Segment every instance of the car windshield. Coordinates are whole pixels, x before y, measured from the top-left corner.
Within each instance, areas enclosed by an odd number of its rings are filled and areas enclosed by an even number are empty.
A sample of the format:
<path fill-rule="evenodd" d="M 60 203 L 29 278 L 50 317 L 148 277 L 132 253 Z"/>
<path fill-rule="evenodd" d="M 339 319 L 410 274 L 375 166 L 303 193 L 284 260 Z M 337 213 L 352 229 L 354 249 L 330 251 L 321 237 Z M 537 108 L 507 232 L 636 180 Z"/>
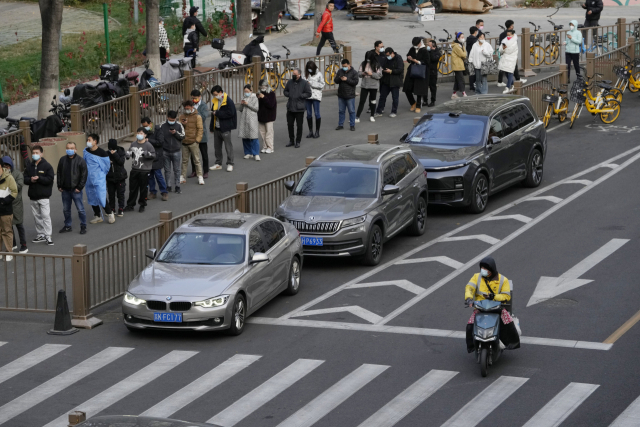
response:
<path fill-rule="evenodd" d="M 204 233 L 174 233 L 160 253 L 155 259 L 159 262 L 189 264 L 212 265 L 222 265 L 239 264 L 244 262 L 245 244 L 245 238 L 241 235 Z"/>
<path fill-rule="evenodd" d="M 378 170 L 373 168 L 368 168 L 345 166 L 318 166 L 308 168 L 293 192 L 294 195 L 307 196 L 330 196 L 360 198 L 373 198 L 377 196 L 378 176 Z"/>
<path fill-rule="evenodd" d="M 485 117 L 473 116 L 454 117 L 447 115 L 427 115 L 424 121 L 420 122 L 413 130 L 407 138 L 406 142 L 412 144 L 438 145 L 469 146 L 482 145 L 485 126 L 487 121 Z"/>

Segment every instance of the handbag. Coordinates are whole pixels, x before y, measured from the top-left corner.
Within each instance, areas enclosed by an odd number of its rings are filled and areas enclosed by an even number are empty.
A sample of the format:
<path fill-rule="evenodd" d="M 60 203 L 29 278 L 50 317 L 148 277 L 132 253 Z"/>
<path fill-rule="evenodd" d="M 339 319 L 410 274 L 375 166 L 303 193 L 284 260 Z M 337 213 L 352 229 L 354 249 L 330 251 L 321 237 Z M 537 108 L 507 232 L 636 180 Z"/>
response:
<path fill-rule="evenodd" d="M 467 59 L 464 59 L 463 62 L 465 68 L 463 71 L 463 75 L 464 75 L 468 76 L 471 72 L 470 71 L 470 64 Z"/>
<path fill-rule="evenodd" d="M 475 75 L 476 68 L 472 62 L 467 62 L 466 64 L 466 68 L 469 74 L 471 75 Z"/>
<path fill-rule="evenodd" d="M 426 77 L 426 72 L 427 66 L 423 64 L 412 64 L 410 68 L 410 77 L 414 79 L 425 79 Z"/>
<path fill-rule="evenodd" d="M 490 59 L 486 61 L 481 63 L 481 74 L 483 75 L 487 75 L 498 74 L 499 71 L 497 62 L 492 59 Z"/>

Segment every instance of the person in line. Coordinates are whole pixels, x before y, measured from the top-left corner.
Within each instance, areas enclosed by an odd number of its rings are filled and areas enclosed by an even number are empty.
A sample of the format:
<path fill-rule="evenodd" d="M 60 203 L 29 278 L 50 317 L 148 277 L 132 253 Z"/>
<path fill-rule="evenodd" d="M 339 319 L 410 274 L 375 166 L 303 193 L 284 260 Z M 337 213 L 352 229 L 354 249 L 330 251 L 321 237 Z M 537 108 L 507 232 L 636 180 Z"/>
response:
<path fill-rule="evenodd" d="M 52 166 L 43 157 L 44 150 L 42 146 L 35 144 L 31 149 L 31 161 L 25 169 L 25 185 L 29 186 L 28 195 L 35 224 L 36 233 L 36 238 L 31 241 L 34 243 L 46 243 L 50 246 L 54 245 L 52 238 L 52 224 L 50 216 L 50 199 L 54 182 L 54 171 Z"/>
<path fill-rule="evenodd" d="M 149 143 L 155 148 L 155 156 L 149 176 L 149 189 L 148 200 L 157 199 L 156 181 L 158 185 L 162 200 L 167 202 L 168 198 L 168 192 L 166 182 L 162 173 L 164 166 L 164 158 L 163 147 L 164 143 L 160 129 L 156 128 L 152 121 L 148 116 L 141 119 L 141 125 L 147 131 Z"/>
<path fill-rule="evenodd" d="M 263 141 L 262 153 L 270 154 L 274 152 L 274 132 L 273 125 L 276 119 L 277 111 L 277 101 L 275 93 L 272 90 L 267 80 L 264 79 L 259 82 L 260 86 L 259 87 L 260 91 L 257 95 L 259 103 L 258 117 L 259 129 L 260 135 Z"/>
<path fill-rule="evenodd" d="M 191 67 L 194 68 L 196 67 L 196 60 L 197 52 L 199 45 L 199 34 L 196 28 L 196 23 L 192 21 L 191 26 L 187 28 L 186 32 L 183 37 L 183 49 L 185 58 L 191 57 Z"/>
<path fill-rule="evenodd" d="M 196 171 L 199 185 L 204 185 L 202 165 L 200 155 L 199 143 L 201 142 L 204 131 L 202 118 L 194 107 L 193 101 L 187 100 L 183 102 L 184 113 L 180 117 L 180 121 L 184 129 L 185 135 L 182 141 L 182 162 L 180 184 L 186 183 L 186 179 L 189 159 L 191 157 L 196 167 Z"/>
<path fill-rule="evenodd" d="M 221 170 L 223 159 L 222 146 L 224 145 L 227 156 L 227 172 L 233 172 L 234 158 L 233 147 L 231 139 L 231 130 L 237 129 L 237 114 L 234 102 L 228 94 L 224 92 L 220 85 L 216 85 L 211 90 L 213 96 L 212 107 L 212 116 L 209 129 L 214 135 L 215 165 L 209 168 L 211 170 Z"/>
<path fill-rule="evenodd" d="M 166 30 L 164 26 L 164 18 L 159 16 L 159 45 L 161 65 L 165 63 L 167 59 L 167 53 L 170 52 L 170 46 Z"/>
<path fill-rule="evenodd" d="M 243 98 L 238 108 L 238 126 L 239 136 L 242 140 L 244 152 L 244 158 L 248 159 L 252 158 L 257 161 L 261 160 L 259 154 L 260 147 L 259 142 L 259 135 L 258 116 L 259 104 L 257 96 L 252 91 L 251 85 L 248 84 L 244 86 Z"/>
<path fill-rule="evenodd" d="M 498 46 L 502 45 L 503 41 L 507 36 L 507 32 L 510 30 L 514 30 L 514 21 L 508 19 L 505 23 L 506 30 L 501 33 L 498 38 Z M 499 71 L 498 78 L 497 87 L 505 87 L 507 83 L 503 83 L 503 79 L 505 75 L 504 71 Z M 521 79 L 519 75 L 519 70 L 517 65 L 514 70 L 514 81 L 520 81 L 523 85 L 527 80 L 525 79 Z"/>
<path fill-rule="evenodd" d="M 338 83 L 339 122 L 336 130 L 342 130 L 345 118 L 345 111 L 347 108 L 349 113 L 350 129 L 351 131 L 355 131 L 355 120 L 356 116 L 355 111 L 355 105 L 356 87 L 359 81 L 358 73 L 350 64 L 349 60 L 345 58 L 341 62 L 342 67 L 337 72 L 335 76 L 334 81 Z"/>
<path fill-rule="evenodd" d="M 504 94 L 509 93 L 513 90 L 514 76 L 514 70 L 517 70 L 518 48 L 517 38 L 514 30 L 509 30 L 505 39 L 503 39 L 499 50 L 500 54 L 499 70 L 505 72 L 507 76 L 507 86 L 503 92 Z"/>
<path fill-rule="evenodd" d="M 176 195 L 181 193 L 180 184 L 180 174 L 182 159 L 182 142 L 185 134 L 183 126 L 177 119 L 177 112 L 171 109 L 167 114 L 167 120 L 161 125 L 159 137 L 162 141 L 163 158 L 165 177 L 165 182 L 167 185 L 167 192 L 172 192 L 171 180 L 173 182 Z"/>
<path fill-rule="evenodd" d="M 309 83 L 312 92 L 311 97 L 305 100 L 307 115 L 307 122 L 309 130 L 309 134 L 305 138 L 319 138 L 319 131 L 321 124 L 320 104 L 322 99 L 322 91 L 325 85 L 325 81 L 322 74 L 314 61 L 308 61 L 305 67 L 305 78 Z M 313 130 L 313 114 L 314 110 L 316 122 L 315 134 Z"/>
<path fill-rule="evenodd" d="M 326 8 L 322 15 L 321 21 L 316 31 L 315 37 L 320 37 L 320 40 L 316 50 L 316 55 L 320 55 L 321 50 L 327 40 L 329 41 L 330 45 L 334 52 L 334 53 L 338 53 L 339 51 L 336 44 L 333 33 L 333 27 L 332 12 L 334 9 L 334 0 L 329 0 L 327 4 Z"/>
<path fill-rule="evenodd" d="M 437 45 L 436 41 L 432 39 L 428 41 L 426 46 L 428 54 L 429 74 L 429 79 L 428 84 L 430 93 L 431 93 L 430 101 L 427 105 L 427 96 L 425 96 L 423 102 L 428 107 L 432 107 L 435 105 L 437 89 L 438 73 L 438 67 L 441 55 L 441 53 Z"/>
<path fill-rule="evenodd" d="M 473 46 L 469 55 L 469 62 L 473 64 L 475 68 L 475 84 L 476 82 L 475 90 L 476 94 L 487 94 L 488 92 L 487 75 L 482 75 L 481 68 L 483 62 L 492 59 L 493 49 L 490 43 L 485 41 L 485 33 L 480 33 L 477 41 Z"/>
<path fill-rule="evenodd" d="M 382 76 L 380 80 L 380 94 L 375 115 L 375 117 L 382 117 L 388 96 L 390 92 L 392 96 L 392 107 L 389 117 L 393 118 L 396 117 L 399 103 L 399 91 L 403 84 L 404 67 L 403 58 L 390 47 L 387 47 L 384 52 L 386 56 L 382 70 Z"/>
<path fill-rule="evenodd" d="M 573 64 L 576 72 L 576 78 L 581 77 L 581 73 L 579 61 L 580 61 L 580 48 L 582 41 L 582 33 L 577 28 L 577 20 L 571 20 L 569 26 L 569 31 L 566 32 L 566 37 L 563 43 L 565 46 L 565 61 L 567 65 L 567 82 L 570 82 L 570 74 L 571 64 Z"/>
<path fill-rule="evenodd" d="M 472 26 L 469 30 L 469 35 L 466 39 L 465 47 L 468 58 L 469 57 L 471 50 L 473 46 L 476 42 L 478 40 L 479 30 L 476 26 Z M 475 73 L 473 74 L 469 74 L 469 87 L 470 91 L 475 91 L 475 83 L 476 77 Z"/>
<path fill-rule="evenodd" d="M 10 165 L 6 164 L 3 158 L 0 162 L 0 250 L 2 253 L 2 244 L 4 244 L 5 252 L 13 252 L 13 203 L 18 195 L 17 185 L 11 171 Z M 7 255 L 5 259 L 8 263 L 13 260 L 13 256 Z M 1 260 L 3 255 L 0 255 Z"/>
<path fill-rule="evenodd" d="M 419 114 L 421 110 L 422 99 L 428 97 L 428 81 L 427 76 L 429 76 L 429 55 L 427 50 L 421 37 L 414 37 L 412 40 L 412 46 L 407 54 L 407 62 L 410 64 L 406 73 L 403 86 L 403 91 L 406 95 L 408 101 L 411 106 L 409 111 L 414 111 Z M 417 78 L 411 76 L 412 66 L 421 64 L 427 66 L 425 78 Z M 413 97 L 416 95 L 417 99 Z"/>
<path fill-rule="evenodd" d="M 19 249 L 19 253 L 27 253 L 28 251 L 24 226 L 23 225 L 23 217 L 24 211 L 23 207 L 22 190 L 24 183 L 24 178 L 23 173 L 18 170 L 14 167 L 13 160 L 8 156 L 4 156 L 1 160 L 4 165 L 5 169 L 9 169 L 16 183 L 17 191 L 17 195 L 12 203 L 13 215 L 12 226 L 16 227 L 19 238 L 20 246 L 18 249 L 16 238 L 16 233 L 13 233 L 13 250 Z"/>
<path fill-rule="evenodd" d="M 118 205 L 117 216 L 124 217 L 125 200 L 126 180 L 128 176 L 125 166 L 126 154 L 124 148 L 117 145 L 117 140 L 113 139 L 109 139 L 108 144 L 108 153 L 110 161 L 110 166 L 106 177 L 107 185 L 108 204 L 112 212 L 116 212 L 116 196 Z"/>
<path fill-rule="evenodd" d="M 482 33 L 484 29 L 484 21 L 481 19 L 477 19 L 476 22 L 475 27 L 480 31 L 478 32 Z"/>
<path fill-rule="evenodd" d="M 148 142 L 148 131 L 143 127 L 139 127 L 136 132 L 136 141 L 132 142 L 130 148 L 126 153 L 127 159 L 132 158 L 132 167 L 129 176 L 129 195 L 125 212 L 129 211 L 133 211 L 137 200 L 139 205 L 139 212 L 143 213 L 147 204 L 147 198 L 149 178 L 155 156 L 155 149 L 152 144 Z"/>
<path fill-rule="evenodd" d="M 208 146 L 208 128 L 206 122 L 210 115 L 210 109 L 206 104 L 206 102 L 202 102 L 201 92 L 197 89 L 193 89 L 191 93 L 192 100 L 195 108 L 202 119 L 203 127 L 203 135 L 199 145 L 200 157 L 202 161 L 203 176 L 204 180 L 208 178 L 209 165 Z M 192 174 L 188 177 L 197 177 L 197 172 L 196 167 L 192 158 L 191 161 Z"/>
<path fill-rule="evenodd" d="M 75 204 L 80 221 L 80 234 L 86 234 L 86 215 L 83 200 L 83 190 L 87 181 L 87 167 L 85 161 L 76 151 L 76 144 L 70 141 L 66 145 L 66 155 L 59 159 L 56 176 L 57 187 L 61 194 L 63 204 L 64 226 L 58 233 L 72 232 L 71 202 Z"/>
<path fill-rule="evenodd" d="M 365 60 L 361 64 L 359 68 L 358 75 L 361 79 L 361 86 L 360 99 L 355 121 L 356 123 L 360 123 L 360 115 L 362 112 L 368 96 L 369 100 L 370 118 L 370 122 L 375 122 L 376 97 L 380 86 L 380 80 L 382 77 L 382 70 L 378 63 L 378 58 L 375 52 L 368 51 L 365 56 Z"/>
<path fill-rule="evenodd" d="M 110 224 L 115 223 L 115 215 L 107 202 L 107 190 L 106 177 L 109 171 L 110 165 L 110 161 L 108 152 L 99 147 L 99 136 L 96 134 L 90 134 L 87 139 L 87 146 L 83 152 L 83 156 L 87 169 L 87 181 L 85 187 L 88 202 L 94 212 L 94 218 L 89 222 L 92 224 L 103 222 L 101 207 L 103 208 Z"/>
<path fill-rule="evenodd" d="M 378 40 L 374 42 L 374 47 L 373 51 L 376 57 L 377 57 L 378 63 L 381 67 L 383 66 L 386 59 L 385 47 L 383 42 L 379 40 Z"/>
<path fill-rule="evenodd" d="M 456 40 L 452 44 L 451 63 L 455 78 L 453 89 L 452 99 L 456 99 L 458 97 L 457 93 L 461 92 L 463 97 L 467 96 L 465 89 L 464 77 L 464 73 L 466 69 L 465 65 L 465 61 L 467 57 L 467 53 L 465 49 L 465 36 L 461 31 L 456 34 Z"/>
<path fill-rule="evenodd" d="M 296 68 L 291 73 L 291 78 L 287 83 L 283 92 L 284 96 L 288 98 L 287 105 L 287 121 L 289 137 L 289 143 L 285 146 L 299 148 L 302 136 L 302 125 L 305 108 L 305 101 L 312 96 L 312 91 L 309 82 L 301 78 L 301 73 L 300 69 Z M 294 140 L 294 126 L 298 126 L 295 135 L 295 143 Z"/>

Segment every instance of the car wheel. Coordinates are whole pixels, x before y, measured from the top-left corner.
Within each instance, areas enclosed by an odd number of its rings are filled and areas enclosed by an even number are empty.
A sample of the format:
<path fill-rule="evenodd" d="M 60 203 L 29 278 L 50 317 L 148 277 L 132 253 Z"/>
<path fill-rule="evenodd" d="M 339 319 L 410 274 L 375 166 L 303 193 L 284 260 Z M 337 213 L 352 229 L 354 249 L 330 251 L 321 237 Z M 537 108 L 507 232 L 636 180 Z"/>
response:
<path fill-rule="evenodd" d="M 419 236 L 423 235 L 426 230 L 427 214 L 427 203 L 424 196 L 419 196 L 415 214 L 414 219 L 410 226 L 408 230 L 411 235 L 415 236 Z"/>
<path fill-rule="evenodd" d="M 488 182 L 487 178 L 483 173 L 479 173 L 475 178 L 472 185 L 471 192 L 471 203 L 469 207 L 469 211 L 473 213 L 482 213 L 486 208 L 488 200 Z"/>
<path fill-rule="evenodd" d="M 225 331 L 225 334 L 235 336 L 240 335 L 243 331 L 245 325 L 246 309 L 246 302 L 244 296 L 238 293 L 235 298 L 232 313 L 231 320 L 231 324 L 229 329 Z"/>
<path fill-rule="evenodd" d="M 376 224 L 374 224 L 369 234 L 368 240 L 366 248 L 366 252 L 363 259 L 363 264 L 370 266 L 374 266 L 380 263 L 383 247 L 383 236 L 381 228 Z"/>
<path fill-rule="evenodd" d="M 529 164 L 527 166 L 527 176 L 524 182 L 526 187 L 534 188 L 539 186 L 542 180 L 543 174 L 543 164 L 542 153 L 537 149 L 533 151 L 533 152 L 529 160 Z"/>
<path fill-rule="evenodd" d="M 288 286 L 284 293 L 287 295 L 293 295 L 298 294 L 301 277 L 301 273 L 300 262 L 298 258 L 294 257 L 291 264 L 288 281 Z"/>

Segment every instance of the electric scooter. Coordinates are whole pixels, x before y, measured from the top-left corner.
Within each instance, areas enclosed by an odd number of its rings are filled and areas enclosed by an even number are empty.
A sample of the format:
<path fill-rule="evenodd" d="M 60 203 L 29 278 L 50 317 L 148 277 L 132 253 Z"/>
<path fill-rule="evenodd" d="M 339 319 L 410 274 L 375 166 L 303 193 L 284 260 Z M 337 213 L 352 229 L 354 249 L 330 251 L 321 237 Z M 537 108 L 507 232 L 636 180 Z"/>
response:
<path fill-rule="evenodd" d="M 498 360 L 504 348 L 499 339 L 501 322 L 500 318 L 503 307 L 499 301 L 485 299 L 481 301 L 474 301 L 473 306 L 478 312 L 475 316 L 473 330 L 474 345 L 476 354 L 477 361 L 480 365 L 482 378 L 487 376 L 488 367 Z"/>

